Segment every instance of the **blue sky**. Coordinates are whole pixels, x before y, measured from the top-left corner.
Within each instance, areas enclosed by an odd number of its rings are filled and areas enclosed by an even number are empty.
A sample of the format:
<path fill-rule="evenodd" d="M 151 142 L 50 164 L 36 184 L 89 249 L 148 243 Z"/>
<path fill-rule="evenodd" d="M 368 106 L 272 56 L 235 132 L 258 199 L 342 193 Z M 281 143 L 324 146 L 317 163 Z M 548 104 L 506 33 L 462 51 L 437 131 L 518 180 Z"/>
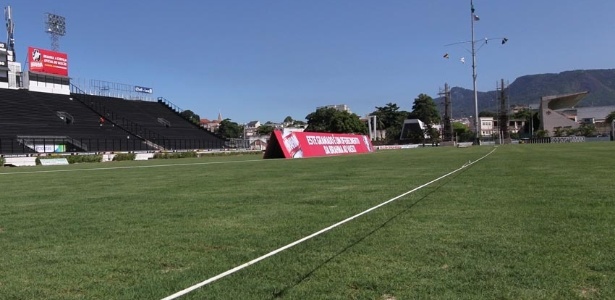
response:
<path fill-rule="evenodd" d="M 67 35 L 60 40 L 60 51 L 69 54 L 69 76 L 82 79 L 95 79 L 151 87 L 157 96 L 165 97 L 183 109 L 190 109 L 204 118 L 216 118 L 218 112 L 236 122 L 243 123 L 251 120 L 280 121 L 287 116 L 302 120 L 317 107 L 330 104 L 347 104 L 355 114 L 364 115 L 389 102 L 397 103 L 403 110 L 411 110 L 413 99 L 422 92 L 435 98 L 444 84 L 472 89 L 470 44 L 444 45 L 470 40 L 470 1 L 452 0 L 413 1 L 409 0 L 221 0 L 138 1 L 134 0 L 87 1 L 77 0 L 50 1 L 20 0 L 1 4 L 12 6 L 18 62 L 25 62 L 27 46 L 50 49 L 50 38 L 44 31 L 45 13 L 53 13 L 67 17 Z M 474 5 L 480 19 L 475 28 L 475 39 L 507 37 L 510 41 L 504 45 L 494 39 L 477 52 L 478 91 L 493 90 L 500 79 L 511 82 L 519 76 L 579 69 L 615 69 L 615 1 L 531 0 L 499 1 L 475 0 Z M 443 59 L 444 53 L 449 53 L 450 59 Z M 465 57 L 465 65 L 458 60 Z"/>

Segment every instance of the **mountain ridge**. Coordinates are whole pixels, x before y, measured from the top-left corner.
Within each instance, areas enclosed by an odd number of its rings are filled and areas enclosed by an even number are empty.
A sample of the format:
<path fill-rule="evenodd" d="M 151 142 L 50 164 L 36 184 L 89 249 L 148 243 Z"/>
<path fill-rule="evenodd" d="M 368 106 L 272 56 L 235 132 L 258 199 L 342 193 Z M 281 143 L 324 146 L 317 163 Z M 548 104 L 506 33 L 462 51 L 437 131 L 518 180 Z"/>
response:
<path fill-rule="evenodd" d="M 590 70 L 579 70 L 565 71 L 558 73 L 550 73 L 526 75 L 516 78 L 507 88 L 508 92 L 507 108 L 513 105 L 523 105 L 538 104 L 542 96 L 558 95 L 589 91 L 588 95 L 579 103 L 579 107 L 615 105 L 615 69 L 594 69 Z M 454 118 L 474 116 L 474 94 L 472 90 L 454 86 L 451 90 L 451 98 Z M 495 90 L 484 92 L 477 91 L 479 111 L 486 111 L 497 112 L 499 107 L 499 92 Z M 435 99 L 437 103 L 443 103 L 443 96 Z"/>

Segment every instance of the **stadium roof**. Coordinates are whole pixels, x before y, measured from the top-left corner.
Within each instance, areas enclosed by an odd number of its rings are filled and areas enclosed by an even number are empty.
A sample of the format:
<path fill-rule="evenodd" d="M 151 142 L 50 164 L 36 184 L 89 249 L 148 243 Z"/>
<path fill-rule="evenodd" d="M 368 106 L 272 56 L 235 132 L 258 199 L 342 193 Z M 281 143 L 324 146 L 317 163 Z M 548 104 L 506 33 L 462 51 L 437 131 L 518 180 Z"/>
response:
<path fill-rule="evenodd" d="M 545 96 L 541 98 L 541 103 L 544 107 L 545 103 L 547 107 L 552 110 L 555 110 L 573 107 L 579 102 L 590 92 L 585 91 L 583 92 L 560 95 Z"/>

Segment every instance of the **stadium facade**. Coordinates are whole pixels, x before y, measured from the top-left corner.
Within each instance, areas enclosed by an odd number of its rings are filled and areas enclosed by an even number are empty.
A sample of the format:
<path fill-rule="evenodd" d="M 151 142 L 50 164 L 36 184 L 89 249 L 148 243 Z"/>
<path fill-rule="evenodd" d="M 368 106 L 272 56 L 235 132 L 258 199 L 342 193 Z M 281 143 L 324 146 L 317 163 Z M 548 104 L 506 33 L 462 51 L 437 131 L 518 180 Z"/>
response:
<path fill-rule="evenodd" d="M 15 50 L 10 44 L 0 43 L 0 117 L 0 155 L 34 155 L 42 153 L 77 153 L 135 151 L 163 151 L 208 150 L 225 148 L 225 139 L 184 118 L 177 106 L 163 98 L 148 101 L 140 99 L 135 100 L 133 96 L 125 97 L 111 96 L 100 93 L 87 92 L 72 83 L 69 74 L 69 59 L 66 53 L 28 46 L 27 57 L 28 70 L 22 70 L 21 64 L 15 60 Z M 146 87 L 123 85 L 133 90 L 128 95 L 140 94 L 151 95 L 154 90 Z"/>

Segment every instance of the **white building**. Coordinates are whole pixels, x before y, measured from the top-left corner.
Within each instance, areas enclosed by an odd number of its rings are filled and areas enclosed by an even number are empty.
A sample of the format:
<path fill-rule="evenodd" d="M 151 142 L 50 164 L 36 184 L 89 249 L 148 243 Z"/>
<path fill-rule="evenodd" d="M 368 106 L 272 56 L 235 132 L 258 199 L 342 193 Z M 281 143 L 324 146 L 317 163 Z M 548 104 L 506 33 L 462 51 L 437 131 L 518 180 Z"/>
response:
<path fill-rule="evenodd" d="M 492 136 L 493 134 L 498 132 L 498 129 L 494 127 L 496 122 L 493 117 L 481 117 L 479 118 L 480 126 L 480 135 L 484 137 L 487 136 Z"/>
<path fill-rule="evenodd" d="M 480 135 L 483 137 L 489 137 L 499 134 L 500 130 L 499 121 L 491 117 L 480 117 L 480 131 L 481 129 Z M 508 119 L 508 133 L 517 133 L 523 128 L 525 124 L 525 120 Z"/>
<path fill-rule="evenodd" d="M 329 105 L 318 107 L 317 108 L 317 109 L 326 108 L 333 108 L 339 111 L 345 111 L 349 113 L 352 113 L 347 105 L 343 104 L 339 104 L 337 105 Z"/>

